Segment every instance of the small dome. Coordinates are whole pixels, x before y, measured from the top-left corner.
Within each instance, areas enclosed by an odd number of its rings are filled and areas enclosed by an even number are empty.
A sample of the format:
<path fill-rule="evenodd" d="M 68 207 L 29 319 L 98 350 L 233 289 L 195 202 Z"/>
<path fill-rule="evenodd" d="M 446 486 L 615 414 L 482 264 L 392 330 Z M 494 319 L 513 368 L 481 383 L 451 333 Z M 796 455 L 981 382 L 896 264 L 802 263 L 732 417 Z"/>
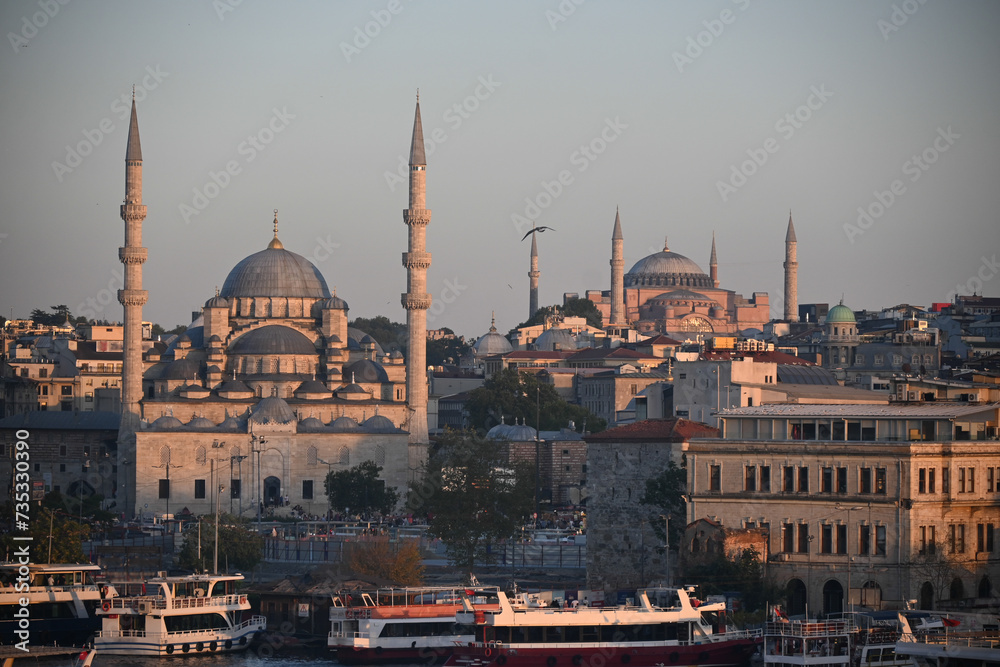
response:
<path fill-rule="evenodd" d="M 507 338 L 497 332 L 494 319 L 488 332 L 477 340 L 473 345 L 475 355 L 481 357 L 499 354 L 505 354 L 511 352 L 513 348 Z"/>
<path fill-rule="evenodd" d="M 344 367 L 342 372 L 344 378 L 348 378 L 353 377 L 353 381 L 357 383 L 389 383 L 388 375 L 382 365 L 370 360 L 361 360 Z"/>
<path fill-rule="evenodd" d="M 320 420 L 314 417 L 309 417 L 298 422 L 298 432 L 317 432 L 326 431 L 327 429 L 326 425 Z"/>
<path fill-rule="evenodd" d="M 295 391 L 295 395 L 302 394 L 324 394 L 329 396 L 331 392 L 322 382 L 315 380 L 309 380 L 301 383 Z"/>
<path fill-rule="evenodd" d="M 501 423 L 495 426 L 488 431 L 486 435 L 487 438 L 495 440 L 507 440 L 512 426 L 504 423 L 501 416 Z"/>
<path fill-rule="evenodd" d="M 320 302 L 320 308 L 324 310 L 349 310 L 349 307 L 346 301 L 337 296 L 332 296 L 326 299 L 325 299 Z"/>
<path fill-rule="evenodd" d="M 574 350 L 577 348 L 575 336 L 568 330 L 556 328 L 550 328 L 536 338 L 534 344 L 536 350 L 541 351 L 570 350 Z"/>
<path fill-rule="evenodd" d="M 309 355 L 317 353 L 313 343 L 303 334 L 286 326 L 274 325 L 268 325 L 251 331 L 238 338 L 230 347 L 229 352 L 233 354 L 290 354 Z"/>
<path fill-rule="evenodd" d="M 703 294 L 689 290 L 683 289 L 679 289 L 658 295 L 649 301 L 650 303 L 669 302 L 675 303 L 680 302 L 700 301 L 705 302 L 716 303 L 714 300 Z"/>
<path fill-rule="evenodd" d="M 534 441 L 536 438 L 536 430 L 522 423 L 522 424 L 511 426 L 508 434 L 507 439 L 513 442 L 525 442 Z"/>
<path fill-rule="evenodd" d="M 252 393 L 250 387 L 241 381 L 237 380 L 228 380 L 220 385 L 217 391 L 220 393 Z"/>
<path fill-rule="evenodd" d="M 295 416 L 289 405 L 280 397 L 271 396 L 263 399 L 256 405 L 252 412 L 250 419 L 255 423 L 263 424 L 270 423 L 288 423 L 295 420 Z"/>
<path fill-rule="evenodd" d="M 856 323 L 856 319 L 852 310 L 841 303 L 830 309 L 826 318 L 826 323 Z"/>
<path fill-rule="evenodd" d="M 331 422 L 330 427 L 334 432 L 355 432 L 360 430 L 360 426 L 357 421 L 350 417 L 346 416 L 341 416 Z"/>
<path fill-rule="evenodd" d="M 220 296 L 216 295 L 208 300 L 205 304 L 205 308 L 218 308 L 229 309 L 229 302 L 224 298 Z"/>
<path fill-rule="evenodd" d="M 204 417 L 195 417 L 185 425 L 188 430 L 197 430 L 199 431 L 209 429 L 215 429 L 216 425 L 214 422 Z"/>
<path fill-rule="evenodd" d="M 379 355 L 384 355 L 385 353 L 380 344 L 369 336 L 364 332 L 358 329 L 352 327 L 348 327 L 347 332 L 348 336 L 347 347 L 351 350 L 361 350 L 360 342 L 364 340 L 367 336 L 373 342 L 375 343 L 375 352 Z"/>
<path fill-rule="evenodd" d="M 380 415 L 374 415 L 363 422 L 361 426 L 367 431 L 371 433 L 394 433 L 399 431 L 393 423 L 387 417 Z"/>
<path fill-rule="evenodd" d="M 221 430 L 241 430 L 240 422 L 234 416 L 228 415 L 227 416 L 224 421 L 217 426 Z"/>
<path fill-rule="evenodd" d="M 152 428 L 160 430 L 169 430 L 183 428 L 183 423 L 175 417 L 168 415 L 164 415 L 157 419 L 152 424 Z"/>
<path fill-rule="evenodd" d="M 202 348 L 204 345 L 204 327 L 199 323 L 196 327 L 193 323 L 184 333 L 190 343 L 190 347 L 195 348 Z M 181 340 L 182 336 L 175 336 L 171 338 L 166 350 L 162 353 L 165 355 L 173 354 L 173 351 L 177 348 L 178 344 Z M 198 322 L 201 318 L 200 317 L 194 322 Z"/>
<path fill-rule="evenodd" d="M 191 380 L 198 379 L 201 366 L 201 362 L 190 358 L 184 358 L 170 363 L 162 374 L 163 378 L 169 380 Z"/>
<path fill-rule="evenodd" d="M 399 350 L 394 350 L 389 354 L 390 359 L 402 359 L 403 355 L 401 351 Z"/>

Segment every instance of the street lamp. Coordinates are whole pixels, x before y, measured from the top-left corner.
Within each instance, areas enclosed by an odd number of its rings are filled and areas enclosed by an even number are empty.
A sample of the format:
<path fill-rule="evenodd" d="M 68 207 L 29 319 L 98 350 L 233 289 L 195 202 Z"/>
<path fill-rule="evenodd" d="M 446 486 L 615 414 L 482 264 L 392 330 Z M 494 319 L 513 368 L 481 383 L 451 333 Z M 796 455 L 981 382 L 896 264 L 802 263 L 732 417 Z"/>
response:
<path fill-rule="evenodd" d="M 238 491 L 239 501 L 239 516 L 242 517 L 242 461 L 249 457 L 245 455 L 233 455 L 230 457 L 231 475 L 231 482 L 232 480 L 232 469 L 233 463 L 235 460 L 238 466 L 239 480 L 240 482 Z M 233 514 L 232 491 L 231 494 L 231 506 L 230 513 Z"/>
<path fill-rule="evenodd" d="M 668 590 L 671 586 L 671 567 L 670 554 L 669 531 L 669 515 L 659 515 L 659 517 L 665 521 L 665 543 L 664 550 L 665 548 L 666 571 L 666 583 Z"/>
<path fill-rule="evenodd" d="M 267 442 L 265 439 L 252 433 L 251 438 L 251 452 L 257 454 L 256 471 L 257 481 L 256 485 L 257 501 L 257 527 L 259 533 L 261 526 L 261 512 L 263 505 L 262 491 L 260 486 L 261 484 L 261 477 L 260 464 L 262 448 Z"/>
<path fill-rule="evenodd" d="M 215 524 L 214 555 L 214 562 L 213 573 L 218 575 L 218 548 L 219 516 L 219 504 L 218 497 L 216 501 Z M 220 483 L 218 486 L 218 491 L 217 496 L 221 497 L 221 494 L 225 487 Z"/>
<path fill-rule="evenodd" d="M 79 521 L 82 525 L 83 496 L 83 489 L 84 485 L 85 477 L 79 482 Z M 90 459 L 84 461 L 83 466 L 83 471 L 85 476 L 90 466 Z"/>
<path fill-rule="evenodd" d="M 838 510 L 847 512 L 846 542 L 845 547 L 848 560 L 847 567 L 847 601 L 853 610 L 853 604 L 851 600 L 851 563 L 850 544 L 851 522 L 850 518 L 852 511 L 864 509 L 864 506 L 842 507 L 839 503 L 834 507 Z"/>
<path fill-rule="evenodd" d="M 170 464 L 169 459 L 166 462 L 160 465 L 150 466 L 156 468 L 164 468 L 166 472 L 166 507 L 165 514 L 166 532 L 170 533 L 169 515 L 169 501 L 171 493 L 169 473 L 171 468 L 179 468 L 184 466 Z"/>

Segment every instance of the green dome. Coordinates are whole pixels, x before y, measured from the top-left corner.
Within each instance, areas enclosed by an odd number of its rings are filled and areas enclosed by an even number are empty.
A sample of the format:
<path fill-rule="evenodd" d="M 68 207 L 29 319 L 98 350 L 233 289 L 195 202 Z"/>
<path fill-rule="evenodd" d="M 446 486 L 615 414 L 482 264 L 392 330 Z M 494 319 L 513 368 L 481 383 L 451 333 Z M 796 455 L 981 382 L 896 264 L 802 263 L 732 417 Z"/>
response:
<path fill-rule="evenodd" d="M 856 323 L 856 319 L 852 310 L 842 304 L 838 304 L 829 310 L 826 320 L 826 323 Z"/>

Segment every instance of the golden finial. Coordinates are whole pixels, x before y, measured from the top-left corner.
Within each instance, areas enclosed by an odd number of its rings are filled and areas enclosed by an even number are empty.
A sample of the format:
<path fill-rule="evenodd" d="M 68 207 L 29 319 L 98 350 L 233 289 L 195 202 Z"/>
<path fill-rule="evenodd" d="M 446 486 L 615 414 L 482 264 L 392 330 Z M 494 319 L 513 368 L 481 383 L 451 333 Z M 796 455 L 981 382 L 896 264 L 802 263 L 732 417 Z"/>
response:
<path fill-rule="evenodd" d="M 664 245 L 663 252 L 667 252 L 669 251 L 668 244 L 668 238 L 665 234 L 664 241 Z"/>
<path fill-rule="evenodd" d="M 274 237 L 269 244 L 267 248 L 274 249 L 282 249 L 283 245 L 278 238 L 278 209 L 274 209 L 274 214 L 273 229 Z"/>

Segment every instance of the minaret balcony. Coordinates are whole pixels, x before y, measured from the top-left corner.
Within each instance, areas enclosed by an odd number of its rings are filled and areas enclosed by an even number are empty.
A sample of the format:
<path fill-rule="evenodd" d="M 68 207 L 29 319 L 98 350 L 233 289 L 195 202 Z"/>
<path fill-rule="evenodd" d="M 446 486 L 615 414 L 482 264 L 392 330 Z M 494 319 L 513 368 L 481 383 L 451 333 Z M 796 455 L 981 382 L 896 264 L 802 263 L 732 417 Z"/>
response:
<path fill-rule="evenodd" d="M 427 293 L 419 294 L 402 293 L 401 298 L 401 303 L 403 308 L 407 310 L 425 310 L 429 309 L 432 303 L 431 295 Z"/>
<path fill-rule="evenodd" d="M 146 262 L 148 255 L 148 250 L 144 247 L 136 247 L 128 246 L 119 248 L 119 259 L 122 264 L 141 264 Z"/>
<path fill-rule="evenodd" d="M 118 290 L 118 301 L 124 306 L 141 306 L 145 305 L 148 299 L 148 293 L 146 290 L 126 289 Z"/>
<path fill-rule="evenodd" d="M 406 252 L 402 253 L 402 265 L 406 268 L 427 269 L 431 264 L 431 253 L 419 251 L 415 251 L 413 252 Z"/>
<path fill-rule="evenodd" d="M 122 204 L 120 207 L 120 214 L 123 220 L 145 220 L 147 213 L 147 206 L 142 204 Z"/>
<path fill-rule="evenodd" d="M 404 209 L 404 222 L 409 225 L 417 224 L 428 225 L 431 219 L 431 210 L 427 209 Z"/>

